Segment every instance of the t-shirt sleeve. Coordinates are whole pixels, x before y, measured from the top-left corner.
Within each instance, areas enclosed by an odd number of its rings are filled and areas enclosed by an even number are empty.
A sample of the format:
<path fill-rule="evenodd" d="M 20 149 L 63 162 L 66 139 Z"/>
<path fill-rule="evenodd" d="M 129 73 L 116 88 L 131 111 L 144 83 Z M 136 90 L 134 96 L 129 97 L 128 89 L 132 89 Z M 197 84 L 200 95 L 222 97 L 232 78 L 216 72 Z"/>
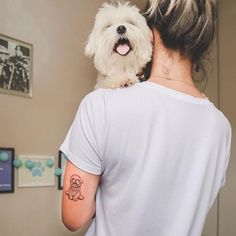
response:
<path fill-rule="evenodd" d="M 225 151 L 222 162 L 220 162 L 220 167 L 219 176 L 217 176 L 217 181 L 215 186 L 214 187 L 213 194 L 212 194 L 209 206 L 209 210 L 210 209 L 218 195 L 220 189 L 225 186 L 226 180 L 226 176 L 230 158 L 231 152 L 231 141 L 232 131 L 230 123 L 229 124 L 228 119 L 226 123 L 228 124 L 226 130 L 226 134 L 225 139 L 226 137 L 225 147 Z"/>
<path fill-rule="evenodd" d="M 79 106 L 78 110 L 72 124 L 68 132 L 64 141 L 60 147 L 60 149 L 74 165 L 83 170 L 87 172 L 92 174 L 99 175 L 102 173 L 102 158 L 103 142 L 102 137 L 104 137 L 105 127 L 105 112 L 104 101 L 101 96 L 101 93 L 94 91 L 86 96 L 81 102 Z M 103 132 L 103 135 L 100 134 Z"/>
<path fill-rule="evenodd" d="M 232 131 L 230 123 L 228 121 L 228 136 L 227 149 L 225 166 L 223 176 L 221 182 L 220 188 L 224 187 L 226 180 L 226 176 L 228 167 L 231 154 L 231 147 Z"/>

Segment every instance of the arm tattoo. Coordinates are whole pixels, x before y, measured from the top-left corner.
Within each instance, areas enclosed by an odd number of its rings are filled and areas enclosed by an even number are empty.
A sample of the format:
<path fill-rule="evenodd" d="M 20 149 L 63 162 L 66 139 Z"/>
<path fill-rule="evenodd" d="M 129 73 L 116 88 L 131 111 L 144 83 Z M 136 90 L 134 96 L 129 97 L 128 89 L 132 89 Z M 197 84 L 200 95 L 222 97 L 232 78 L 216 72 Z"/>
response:
<path fill-rule="evenodd" d="M 82 178 L 78 175 L 75 174 L 70 177 L 70 185 L 68 191 L 65 192 L 65 193 L 68 197 L 69 200 L 77 201 L 78 200 L 83 200 L 84 198 L 84 197 L 81 193 L 81 187 L 83 183 L 83 182 Z"/>

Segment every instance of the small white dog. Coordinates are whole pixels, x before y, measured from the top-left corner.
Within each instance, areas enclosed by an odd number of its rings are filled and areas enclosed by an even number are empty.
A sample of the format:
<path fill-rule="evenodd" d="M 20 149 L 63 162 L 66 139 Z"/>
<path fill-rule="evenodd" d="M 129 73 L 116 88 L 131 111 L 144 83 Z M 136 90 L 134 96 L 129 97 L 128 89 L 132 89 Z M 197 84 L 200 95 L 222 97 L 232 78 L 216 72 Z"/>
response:
<path fill-rule="evenodd" d="M 85 49 L 85 53 L 87 56 L 94 57 L 94 62 L 95 66 L 98 71 L 98 75 L 97 82 L 94 89 L 103 88 L 110 88 L 127 87 L 139 81 L 139 75 L 143 70 L 147 62 L 151 61 L 152 49 L 152 34 L 147 24 L 145 19 L 141 14 L 139 9 L 129 3 L 122 4 L 118 2 L 116 5 L 111 5 L 107 3 L 104 3 L 96 15 L 94 26 L 90 35 Z"/>

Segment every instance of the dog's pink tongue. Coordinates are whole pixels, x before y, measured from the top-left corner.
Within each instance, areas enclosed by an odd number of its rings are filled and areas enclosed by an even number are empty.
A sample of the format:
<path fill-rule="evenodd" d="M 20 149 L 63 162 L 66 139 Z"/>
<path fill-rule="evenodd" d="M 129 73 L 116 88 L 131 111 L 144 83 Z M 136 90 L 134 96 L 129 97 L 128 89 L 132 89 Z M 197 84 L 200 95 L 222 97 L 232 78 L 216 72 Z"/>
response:
<path fill-rule="evenodd" d="M 119 45 L 116 50 L 117 50 L 117 52 L 121 55 L 125 55 L 130 49 L 130 47 L 126 44 L 121 44 L 123 45 Z"/>

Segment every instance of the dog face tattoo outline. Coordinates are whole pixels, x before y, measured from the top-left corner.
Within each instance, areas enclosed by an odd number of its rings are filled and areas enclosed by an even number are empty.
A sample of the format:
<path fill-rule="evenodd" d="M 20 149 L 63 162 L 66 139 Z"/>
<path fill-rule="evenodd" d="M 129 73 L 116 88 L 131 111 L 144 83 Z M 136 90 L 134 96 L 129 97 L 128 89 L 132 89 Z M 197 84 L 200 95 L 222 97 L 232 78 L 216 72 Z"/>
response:
<path fill-rule="evenodd" d="M 74 201 L 83 200 L 84 198 L 84 197 L 81 193 L 81 187 L 83 183 L 83 182 L 82 178 L 78 175 L 75 174 L 70 177 L 70 185 L 68 191 L 65 192 L 65 193 L 68 197 L 69 199 Z"/>

